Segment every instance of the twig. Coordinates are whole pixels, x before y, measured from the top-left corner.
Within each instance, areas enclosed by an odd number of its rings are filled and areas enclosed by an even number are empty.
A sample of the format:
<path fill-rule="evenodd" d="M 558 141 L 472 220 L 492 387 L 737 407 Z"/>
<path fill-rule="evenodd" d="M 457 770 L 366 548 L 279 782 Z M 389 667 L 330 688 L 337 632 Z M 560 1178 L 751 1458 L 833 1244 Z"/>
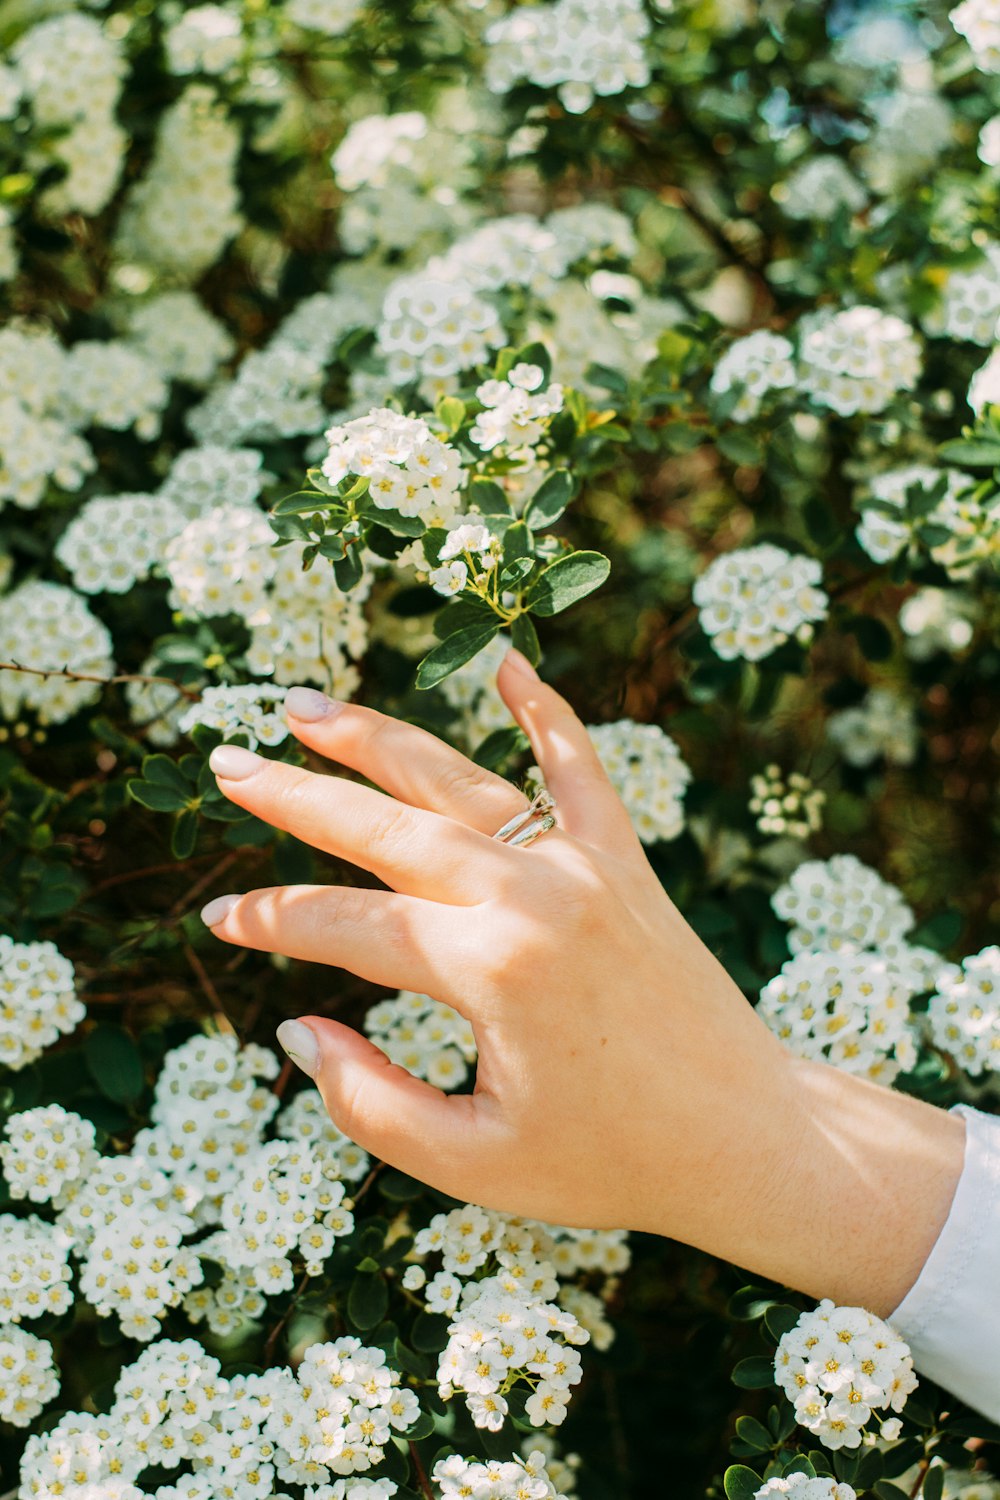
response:
<path fill-rule="evenodd" d="M 295 1066 L 290 1059 L 286 1059 L 283 1063 L 279 1074 L 272 1088 L 272 1092 L 280 1099 L 284 1093 L 292 1076 Z"/>
<path fill-rule="evenodd" d="M 214 866 L 197 880 L 194 885 L 183 894 L 169 911 L 165 920 L 171 922 L 177 919 L 192 906 L 201 893 L 219 877 L 224 874 L 234 865 L 238 863 L 241 857 L 239 851 L 234 851 L 227 854 Z"/>
<path fill-rule="evenodd" d="M 218 993 L 199 957 L 190 943 L 185 940 L 182 944 L 184 953 L 202 989 L 212 1008 L 215 1019 L 221 1030 L 239 1037 L 239 1031 L 226 1012 Z"/>
<path fill-rule="evenodd" d="M 930 1459 L 926 1454 L 920 1461 L 917 1475 L 913 1485 L 909 1492 L 910 1500 L 914 1500 L 921 1493 L 926 1476 L 930 1466 Z"/>
<path fill-rule="evenodd" d="M 417 1478 L 419 1487 L 426 1500 L 436 1500 L 418 1450 L 414 1441 L 410 1440 L 408 1445 L 411 1457 L 417 1472 Z"/>
<path fill-rule="evenodd" d="M 352 1195 L 353 1202 L 355 1206 L 367 1192 L 376 1178 L 384 1168 L 385 1163 L 378 1161 L 368 1174 L 357 1193 Z"/>
<path fill-rule="evenodd" d="M 178 693 L 192 701 L 198 700 L 201 696 L 201 690 L 185 686 L 170 678 L 164 676 L 144 674 L 117 674 L 110 677 L 78 672 L 67 668 L 40 669 L 27 666 L 14 661 L 0 661 L 0 671 L 6 670 L 38 676 L 43 678 L 60 677 L 75 681 L 91 682 L 106 686 L 132 682 L 168 685 L 176 689 Z"/>
<path fill-rule="evenodd" d="M 265 1367 L 269 1369 L 272 1364 L 277 1341 L 281 1333 L 288 1323 L 305 1289 L 309 1279 L 308 1274 L 304 1274 L 294 1292 L 290 1304 L 269 1335 L 264 1346 L 263 1359 Z"/>
<path fill-rule="evenodd" d="M 126 870 L 109 877 L 88 890 L 87 900 L 120 884 L 127 883 L 158 875 L 174 873 L 192 864 L 202 864 L 214 858 L 214 852 L 190 857 L 183 861 L 171 861 L 135 870 Z"/>

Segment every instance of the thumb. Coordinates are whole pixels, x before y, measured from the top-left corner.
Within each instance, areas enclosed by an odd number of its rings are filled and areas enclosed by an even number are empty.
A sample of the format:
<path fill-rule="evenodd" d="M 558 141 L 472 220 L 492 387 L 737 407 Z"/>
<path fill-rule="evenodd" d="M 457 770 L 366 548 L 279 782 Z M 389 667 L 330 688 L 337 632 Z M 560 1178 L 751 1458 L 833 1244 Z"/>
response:
<path fill-rule="evenodd" d="M 629 816 L 611 783 L 583 723 L 563 697 L 542 681 L 522 653 L 511 647 L 499 668 L 497 683 L 502 698 L 529 739 L 546 784 L 556 801 L 560 824 L 573 835 L 597 847 L 622 856 L 640 847 Z"/>
<path fill-rule="evenodd" d="M 276 1035 L 287 1055 L 315 1081 L 333 1123 L 352 1140 L 373 1155 L 413 1177 L 458 1197 L 468 1197 L 467 1187 L 475 1194 L 479 1185 L 479 1162 L 483 1155 L 483 1120 L 473 1095 L 447 1095 L 392 1062 L 378 1047 L 352 1028 L 324 1017 L 282 1021 Z"/>

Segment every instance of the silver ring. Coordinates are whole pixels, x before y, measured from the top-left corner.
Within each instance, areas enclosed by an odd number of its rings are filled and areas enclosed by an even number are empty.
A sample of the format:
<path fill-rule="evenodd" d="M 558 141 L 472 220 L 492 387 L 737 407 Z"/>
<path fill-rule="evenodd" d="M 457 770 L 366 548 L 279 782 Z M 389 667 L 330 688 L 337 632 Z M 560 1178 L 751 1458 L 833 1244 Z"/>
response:
<path fill-rule="evenodd" d="M 524 848 L 557 824 L 554 815 L 555 800 L 545 788 L 536 794 L 528 807 L 510 819 L 492 836 L 494 840 Z"/>

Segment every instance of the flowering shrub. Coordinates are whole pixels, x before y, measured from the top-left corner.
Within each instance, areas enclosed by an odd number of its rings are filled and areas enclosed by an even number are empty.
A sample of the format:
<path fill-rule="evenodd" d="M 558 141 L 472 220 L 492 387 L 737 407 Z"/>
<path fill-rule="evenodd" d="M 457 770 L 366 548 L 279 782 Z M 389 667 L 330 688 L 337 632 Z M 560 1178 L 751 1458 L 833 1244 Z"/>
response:
<path fill-rule="evenodd" d="M 998 1495 L 1000 1432 L 918 1378 L 899 1335 L 862 1309 L 816 1307 L 665 1242 L 518 1220 L 431 1192 L 348 1141 L 272 1043 L 278 1020 L 327 1006 L 437 1088 L 473 1086 L 475 1032 L 450 1006 L 213 944 L 195 913 L 218 889 L 324 878 L 310 850 L 222 800 L 206 759 L 222 739 L 300 763 L 280 708 L 288 686 L 307 682 L 421 724 L 525 786 L 538 774 L 493 685 L 511 640 L 573 699 L 670 895 L 789 1048 L 936 1103 L 998 1107 L 1000 996 L 995 865 L 1000 524 L 1000 9 L 995 2 L 815 0 L 566 0 L 380 4 L 373 0 L 55 0 L 0 4 L 0 284 L 0 1128 L 0 1485 L 22 1500 L 529 1500 L 670 1495 L 807 1500 Z"/>

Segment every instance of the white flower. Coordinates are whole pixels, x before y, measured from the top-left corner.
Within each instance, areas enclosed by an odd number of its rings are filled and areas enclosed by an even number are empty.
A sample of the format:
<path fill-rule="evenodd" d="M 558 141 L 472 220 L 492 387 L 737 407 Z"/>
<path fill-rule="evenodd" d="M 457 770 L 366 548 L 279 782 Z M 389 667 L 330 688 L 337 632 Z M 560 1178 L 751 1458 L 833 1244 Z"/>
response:
<path fill-rule="evenodd" d="M 809 779 L 800 773 L 792 772 L 786 777 L 777 764 L 770 764 L 763 773 L 751 778 L 752 797 L 748 808 L 756 817 L 758 829 L 764 834 L 804 839 L 821 827 L 825 792 L 814 787 Z"/>
<path fill-rule="evenodd" d="M 898 391 L 914 389 L 921 371 L 921 347 L 911 327 L 901 319 L 871 306 L 855 306 L 838 312 L 824 311 L 805 316 L 799 327 L 800 383 L 816 405 L 828 408 L 843 416 L 879 412 L 889 405 Z"/>
<path fill-rule="evenodd" d="M 932 336 L 944 336 L 985 346 L 992 345 L 1000 309 L 1000 244 L 990 243 L 977 265 L 950 270 L 941 290 L 939 302 L 923 320 L 924 330 Z"/>
<path fill-rule="evenodd" d="M 728 553 L 716 558 L 694 585 L 693 598 L 699 609 L 699 619 L 717 654 L 726 661 L 740 657 L 752 661 L 763 659 L 792 636 L 804 643 L 811 639 L 814 623 L 826 617 L 828 600 L 821 586 L 821 565 L 813 559 L 794 555 L 772 544 L 766 543 Z"/>
<path fill-rule="evenodd" d="M 74 965 L 50 942 L 17 943 L 6 934 L 0 934 L 0 1063 L 16 1071 L 34 1060 L 61 1035 L 71 1033 L 86 1014 L 85 1005 L 76 997 Z"/>
<path fill-rule="evenodd" d="M 937 1046 L 952 1054 L 969 1074 L 977 1076 L 987 1072 L 1000 1071 L 1000 948 L 991 946 L 962 961 L 961 967 L 948 966 L 938 978 L 937 991 L 931 998 L 928 1015 L 932 1036 Z"/>
<path fill-rule="evenodd" d="M 0 1213 L 0 1240 L 5 1248 L 0 1264 L 0 1326 L 51 1314 L 62 1314 L 72 1305 L 73 1297 L 69 1264 L 70 1238 L 64 1231 L 33 1215 L 22 1218 Z"/>
<path fill-rule="evenodd" d="M 783 211 L 790 219 L 827 222 L 844 209 L 854 215 L 866 206 L 868 199 L 864 189 L 840 157 L 823 155 L 808 158 L 795 169 L 780 189 L 773 190 L 773 196 L 780 201 Z"/>
<path fill-rule="evenodd" d="M 459 510 L 458 494 L 466 478 L 458 451 L 433 434 L 424 419 L 407 417 L 387 408 L 379 408 L 362 417 L 329 429 L 325 435 L 330 448 L 321 468 L 328 481 L 335 486 L 350 476 L 369 479 L 369 495 L 377 508 L 397 510 L 409 517 L 420 516 L 428 526 L 448 522 Z"/>
<path fill-rule="evenodd" d="M 753 1500 L 770 1500 L 774 1497 L 786 1497 L 790 1500 L 856 1500 L 856 1493 L 851 1486 L 828 1478 L 810 1477 L 802 1473 L 794 1473 L 786 1478 L 776 1478 L 769 1481 L 756 1492 Z"/>
<path fill-rule="evenodd" d="M 449 534 L 440 551 L 439 558 L 442 562 L 461 557 L 464 552 L 472 553 L 489 554 L 496 539 L 485 526 L 465 523 L 449 529 Z"/>
<path fill-rule="evenodd" d="M 478 1057 L 474 1034 L 468 1021 L 452 1008 L 421 994 L 404 991 L 393 999 L 381 1001 L 366 1012 L 364 1030 L 393 1062 L 404 1067 L 416 1077 L 427 1079 L 436 1087 L 446 1090 L 460 1087 L 468 1079 L 469 1065 Z"/>
<path fill-rule="evenodd" d="M 858 948 L 875 948 L 884 953 L 890 950 L 890 945 L 901 941 L 914 925 L 915 917 L 899 891 L 852 855 L 836 855 L 826 861 L 816 860 L 803 862 L 771 898 L 774 911 L 783 920 L 794 924 L 788 939 L 793 954 L 819 948 L 836 951 L 845 944 Z"/>
<path fill-rule="evenodd" d="M 138 436 L 147 440 L 159 434 L 162 411 L 169 397 L 169 387 L 148 359 L 125 342 L 89 340 L 77 343 L 66 354 L 63 372 L 64 387 L 63 392 L 65 419 L 76 427 L 95 426 L 121 431 L 133 428 Z"/>
<path fill-rule="evenodd" d="M 967 396 L 968 403 L 978 417 L 987 407 L 1000 404 L 1000 348 L 993 351 L 987 361 L 972 377 Z"/>
<path fill-rule="evenodd" d="M 469 571 L 465 562 L 457 560 L 430 571 L 428 578 L 433 589 L 440 594 L 450 596 L 461 592 L 468 580 Z"/>
<path fill-rule="evenodd" d="M 985 72 L 1000 72 L 1000 17 L 994 0 L 963 0 L 963 3 L 950 12 L 949 18 L 954 28 L 964 36 L 970 47 L 977 67 Z"/>
<path fill-rule="evenodd" d="M 193 293 L 181 289 L 160 293 L 145 300 L 127 313 L 128 338 L 154 366 L 170 378 L 196 386 L 207 386 L 212 380 L 220 364 L 231 357 L 235 350 L 235 341 L 224 325 L 210 314 Z M 231 493 L 227 497 L 235 504 L 239 498 Z"/>
<path fill-rule="evenodd" d="M 400 387 L 425 377 L 449 377 L 484 363 L 492 350 L 502 345 L 505 336 L 494 309 L 461 278 L 447 279 L 429 272 L 401 277 L 391 285 L 386 294 L 376 332 L 379 351 L 386 357 L 390 379 Z"/>
<path fill-rule="evenodd" d="M 736 422 L 746 422 L 757 415 L 768 391 L 791 388 L 796 382 L 793 346 L 787 338 L 763 329 L 736 340 L 726 349 L 713 370 L 710 387 L 715 394 L 723 395 L 735 389 L 739 398 L 729 416 Z"/>
<path fill-rule="evenodd" d="M 203 724 L 219 732 L 225 741 L 238 735 L 247 739 L 249 749 L 256 749 L 258 745 L 276 746 L 288 738 L 287 720 L 279 708 L 286 695 L 286 688 L 263 684 L 242 685 L 223 685 L 205 688 L 197 701 L 187 707 L 178 721 L 178 729 L 183 734 L 190 734 L 196 725 Z"/>
<path fill-rule="evenodd" d="M 1000 167 L 1000 115 L 995 115 L 981 128 L 978 146 L 978 155 L 981 161 L 986 165 L 993 168 Z"/>
<path fill-rule="evenodd" d="M 127 494 L 92 499 L 83 506 L 63 533 L 56 546 L 56 556 L 70 574 L 75 587 L 85 594 L 105 592 L 120 594 L 129 592 L 136 583 L 146 578 L 161 560 L 165 544 L 184 528 L 184 516 L 168 499 L 148 494 Z"/>
<path fill-rule="evenodd" d="M 12 1114 L 3 1128 L 5 1139 L 0 1144 L 0 1163 L 13 1200 L 26 1198 L 35 1203 L 54 1202 L 57 1208 L 64 1205 L 97 1163 L 98 1155 L 95 1149 L 95 1128 L 91 1122 L 57 1104 L 51 1104 Z"/>
<path fill-rule="evenodd" d="M 857 1448 L 873 1411 L 889 1409 L 899 1413 L 917 1384 L 909 1348 L 887 1323 L 862 1309 L 836 1307 L 831 1300 L 823 1300 L 813 1312 L 803 1313 L 793 1329 L 781 1337 L 775 1356 L 775 1379 L 794 1406 L 797 1420 L 829 1448 Z"/>
<path fill-rule="evenodd" d="M 167 65 L 170 72 L 176 75 L 204 74 L 213 75 L 226 73 L 239 61 L 243 48 L 240 15 L 222 5 L 204 4 L 189 9 L 166 30 L 164 39 Z"/>
<path fill-rule="evenodd" d="M 555 88 L 565 109 L 574 114 L 586 112 L 596 95 L 607 96 L 649 83 L 650 74 L 643 43 L 652 28 L 637 0 L 555 0 L 554 4 L 522 6 L 514 15 L 493 22 L 486 32 L 488 49 L 485 77 L 488 89 L 504 94 L 521 79 L 527 79 L 544 88 Z"/>
<path fill-rule="evenodd" d="M 916 660 L 925 660 L 939 652 L 956 654 L 964 650 L 972 641 L 978 604 L 973 596 L 963 594 L 957 590 L 925 587 L 917 591 L 899 607 L 899 624 L 907 639 L 905 645 L 907 655 Z"/>
<path fill-rule="evenodd" d="M 918 732 L 913 704 L 888 689 L 872 687 L 860 704 L 832 714 L 827 723 L 827 735 L 849 765 L 867 767 L 881 758 L 894 765 L 911 765 L 915 759 L 918 745 Z"/>
<path fill-rule="evenodd" d="M 26 1427 L 60 1391 L 59 1376 L 54 1364 L 53 1349 L 50 1343 L 15 1326 L 9 1326 L 0 1331 L 0 1419 L 17 1427 Z"/>

